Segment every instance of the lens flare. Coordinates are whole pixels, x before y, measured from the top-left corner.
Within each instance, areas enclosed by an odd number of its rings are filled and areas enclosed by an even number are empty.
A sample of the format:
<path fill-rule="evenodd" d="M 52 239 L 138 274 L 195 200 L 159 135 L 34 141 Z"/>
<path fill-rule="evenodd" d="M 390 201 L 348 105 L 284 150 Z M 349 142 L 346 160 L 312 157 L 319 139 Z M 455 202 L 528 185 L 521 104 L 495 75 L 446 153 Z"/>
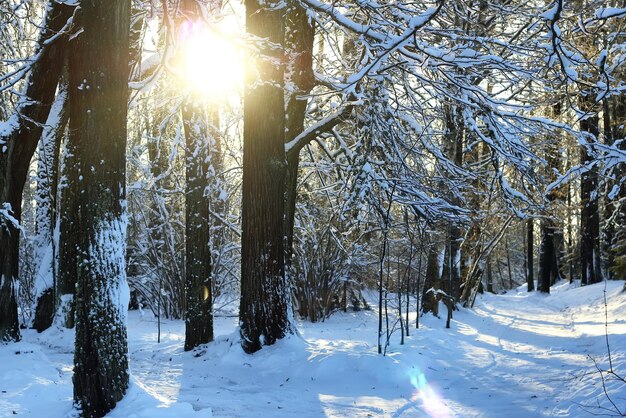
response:
<path fill-rule="evenodd" d="M 451 412 L 442 397 L 438 395 L 431 385 L 429 385 L 424 374 L 417 369 L 413 369 L 408 372 L 410 383 L 415 389 L 411 398 L 413 402 L 421 401 L 421 409 L 433 418 L 451 418 Z"/>

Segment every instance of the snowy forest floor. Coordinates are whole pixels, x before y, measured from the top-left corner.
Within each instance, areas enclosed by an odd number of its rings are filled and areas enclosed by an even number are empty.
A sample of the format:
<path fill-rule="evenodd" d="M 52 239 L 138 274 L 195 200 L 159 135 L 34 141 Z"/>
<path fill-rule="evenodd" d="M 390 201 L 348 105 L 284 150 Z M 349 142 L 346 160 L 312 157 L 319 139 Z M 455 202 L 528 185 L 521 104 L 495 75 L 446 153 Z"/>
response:
<path fill-rule="evenodd" d="M 155 319 L 134 311 L 129 314 L 129 345 L 132 380 L 128 394 L 108 416 L 136 418 L 167 416 L 196 417 L 494 417 L 590 416 L 594 414 L 611 414 L 611 404 L 603 392 L 601 376 L 594 365 L 592 357 L 602 369 L 608 368 L 605 332 L 604 283 L 583 287 L 561 283 L 554 286 L 550 295 L 525 292 L 523 287 L 503 295 L 480 296 L 474 309 L 455 311 L 451 329 L 444 329 L 445 321 L 431 316 L 421 318 L 419 331 L 414 329 L 415 313 L 411 317 L 411 335 L 401 347 L 399 333 L 393 334 L 387 356 L 376 355 L 376 310 L 335 314 L 323 323 L 299 323 L 301 337 L 290 337 L 249 357 L 238 346 L 235 318 L 216 318 L 216 341 L 195 351 L 183 352 L 184 326 L 183 321 L 163 321 L 162 342 L 157 344 Z M 20 343 L 0 346 L 0 416 L 57 417 L 74 416 L 71 403 L 73 332 L 51 328 L 42 334 L 27 329 Z M 606 282 L 608 305 L 608 331 L 613 364 L 617 372 L 626 375 L 626 294 L 621 292 L 624 281 Z M 622 411 L 626 411 L 626 385 L 608 377 L 607 388 L 610 397 Z"/>

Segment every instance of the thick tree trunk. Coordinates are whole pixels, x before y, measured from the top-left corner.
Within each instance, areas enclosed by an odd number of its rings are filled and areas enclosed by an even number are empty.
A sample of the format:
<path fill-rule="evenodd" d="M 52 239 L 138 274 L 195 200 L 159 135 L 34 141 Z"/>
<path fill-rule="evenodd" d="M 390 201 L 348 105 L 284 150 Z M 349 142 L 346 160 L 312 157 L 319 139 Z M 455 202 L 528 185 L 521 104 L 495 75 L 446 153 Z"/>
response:
<path fill-rule="evenodd" d="M 581 247 L 581 280 L 582 284 L 592 284 L 602 281 L 602 274 L 600 266 L 600 243 L 599 239 L 600 231 L 599 209 L 597 192 L 598 180 L 598 174 L 596 168 L 593 168 L 581 176 L 581 225 L 580 229 L 581 233 L 580 237 Z M 597 140 L 599 132 L 599 119 L 597 115 L 589 117 L 581 122 L 581 131 L 585 132 Z M 586 148 L 582 146 L 581 151 L 581 164 L 587 164 L 594 158 L 588 154 Z"/>
<path fill-rule="evenodd" d="M 60 184 L 59 227 L 58 270 L 57 274 L 56 297 L 58 305 L 55 321 L 57 325 L 69 328 L 74 327 L 74 317 L 75 313 L 74 302 L 78 272 L 79 252 L 78 248 L 81 231 L 79 212 L 79 197 L 82 192 L 82 183 L 79 179 L 78 154 L 79 150 L 76 141 L 77 137 L 69 134 L 64 149 L 61 167 L 61 176 L 62 180 Z"/>
<path fill-rule="evenodd" d="M 562 255 L 562 248 L 563 234 L 559 225 L 559 221 L 555 212 L 555 202 L 563 201 L 563 193 L 559 190 L 553 190 L 545 196 L 549 203 L 540 226 L 541 242 L 539 250 L 539 267 L 538 290 L 544 293 L 549 293 L 551 285 L 561 278 L 560 266 Z M 555 171 L 559 171 L 561 167 L 560 154 L 561 153 L 557 136 L 546 143 L 544 150 L 545 158 L 547 162 L 546 173 L 545 173 L 547 181 L 552 181 L 556 180 Z M 561 104 L 557 101 L 552 107 L 552 117 L 557 121 L 561 116 Z"/>
<path fill-rule="evenodd" d="M 36 208 L 35 231 L 38 262 L 41 262 L 41 257 L 53 238 L 57 212 L 57 192 L 59 159 L 61 144 L 69 117 L 69 107 L 67 87 L 67 82 L 60 85 L 39 144 L 37 175 Z"/>
<path fill-rule="evenodd" d="M 56 303 L 56 289 L 57 281 L 56 268 L 57 242 L 54 236 L 57 214 L 58 173 L 60 147 L 69 117 L 69 107 L 67 86 L 65 82 L 60 87 L 50 113 L 39 148 L 36 224 L 37 267 L 36 290 L 36 306 L 33 326 L 38 332 L 42 332 L 52 324 Z"/>
<path fill-rule="evenodd" d="M 215 178 L 215 168 L 212 163 L 210 150 L 214 145 L 214 141 L 211 137 L 206 115 L 199 106 L 189 103 L 183 109 L 183 119 L 186 142 L 186 149 L 185 236 L 186 259 L 185 278 L 186 311 L 185 320 L 185 350 L 188 351 L 201 344 L 207 343 L 213 340 L 212 288 L 211 281 L 211 255 L 209 245 L 210 237 L 209 208 L 209 201 L 213 196 L 206 195 L 210 180 Z"/>
<path fill-rule="evenodd" d="M 126 320 L 129 296 L 125 273 L 125 238 L 126 234 L 125 211 L 125 159 L 128 88 L 130 0 L 113 0 L 109 1 L 83 0 L 80 5 L 79 23 L 81 30 L 75 39 L 70 60 L 70 138 L 75 147 L 81 191 L 77 197 L 81 232 L 78 242 L 79 259 L 75 302 L 76 316 L 76 343 L 74 359 L 74 398 L 84 417 L 101 417 L 113 408 L 126 392 L 129 377 Z"/>
<path fill-rule="evenodd" d="M 462 288 L 460 296 L 460 301 L 467 306 L 475 285 L 477 269 L 480 267 L 475 263 L 481 252 L 482 230 L 483 219 L 475 218 L 472 222 L 465 236 L 460 252 L 461 258 L 460 269 L 463 282 Z M 466 155 L 466 160 L 468 164 L 476 164 L 484 158 L 487 153 L 487 148 L 485 144 L 478 144 L 468 151 Z M 476 214 L 480 213 L 483 204 L 484 194 L 478 193 L 471 193 L 469 199 L 469 207 L 473 209 Z M 484 185 L 478 180 L 474 180 L 473 185 L 477 191 L 484 189 Z M 482 277 L 482 270 L 480 274 Z"/>
<path fill-rule="evenodd" d="M 285 137 L 286 143 L 296 138 L 304 129 L 304 122 L 308 99 L 306 97 L 314 87 L 314 77 L 312 63 L 314 36 L 315 30 L 304 8 L 297 1 L 289 0 L 286 19 L 285 43 L 286 57 L 288 64 L 286 76 L 293 90 L 286 93 L 286 104 Z M 297 196 L 297 182 L 299 163 L 299 153 L 291 153 L 287 160 L 287 175 L 285 199 L 286 267 L 290 269 L 293 250 L 294 225 Z"/>
<path fill-rule="evenodd" d="M 16 340 L 20 339 L 17 311 L 15 281 L 18 276 L 19 230 L 16 223 L 20 221 L 21 215 L 22 193 L 27 176 L 28 168 L 50 110 L 62 70 L 67 39 L 64 35 L 51 39 L 63 29 L 72 13 L 73 7 L 50 1 L 40 37 L 36 61 L 32 65 L 23 100 L 17 110 L 17 123 L 9 134 L 1 138 L 0 155 L 0 341 Z"/>
<path fill-rule="evenodd" d="M 616 196 L 611 196 L 613 202 L 608 208 L 607 216 L 611 218 L 607 222 L 607 229 L 610 229 L 611 233 L 606 235 L 608 250 L 608 264 L 611 277 L 618 279 L 625 277 L 626 271 L 626 255 L 623 253 L 626 248 L 626 188 L 622 183 Z M 622 150 L 626 150 L 626 141 L 621 141 L 619 145 L 615 144 L 616 140 L 623 139 L 626 135 L 626 98 L 622 95 L 606 99 L 609 104 L 606 112 L 610 117 L 605 118 L 605 124 L 610 125 L 605 127 L 605 132 L 608 131 L 607 137 L 614 146 L 618 146 Z M 612 170 L 613 178 L 618 179 L 624 178 L 626 174 L 626 170 L 622 164 Z"/>
<path fill-rule="evenodd" d="M 455 224 L 450 224 L 447 229 L 445 249 L 444 265 L 442 277 L 442 289 L 457 302 L 461 295 L 461 256 L 462 232 L 460 227 Z M 448 102 L 445 107 L 445 116 L 446 130 L 444 150 L 446 157 L 452 161 L 457 167 L 461 167 L 463 163 L 463 128 L 462 118 L 458 113 L 458 109 Z M 451 203 L 457 205 L 461 204 L 456 198 L 452 198 Z"/>
<path fill-rule="evenodd" d="M 246 24 L 248 33 L 254 37 L 268 40 L 259 46 L 260 54 L 255 68 L 251 62 L 247 64 L 244 97 L 244 139 L 242 209 L 242 248 L 240 322 L 241 343 L 244 350 L 249 353 L 257 351 L 264 345 L 270 345 L 292 331 L 289 287 L 285 279 L 285 236 L 284 205 L 286 176 L 285 133 L 285 124 L 283 51 L 279 48 L 272 48 L 269 44 L 284 45 L 284 10 L 277 1 L 261 2 L 257 0 L 246 0 Z"/>

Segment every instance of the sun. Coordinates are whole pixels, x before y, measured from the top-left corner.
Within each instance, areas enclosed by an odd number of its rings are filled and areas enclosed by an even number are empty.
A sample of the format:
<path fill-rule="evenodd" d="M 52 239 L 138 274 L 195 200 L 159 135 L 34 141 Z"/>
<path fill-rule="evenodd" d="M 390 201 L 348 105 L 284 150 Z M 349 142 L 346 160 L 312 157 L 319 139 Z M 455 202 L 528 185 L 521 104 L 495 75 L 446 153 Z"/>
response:
<path fill-rule="evenodd" d="M 176 62 L 176 72 L 184 89 L 206 100 L 215 101 L 225 100 L 229 95 L 238 94 L 243 82 L 243 59 L 241 50 L 237 44 L 237 30 L 223 21 L 218 25 L 209 25 L 202 21 L 193 21 L 187 20 L 182 23 L 179 29 L 178 42 L 178 52 Z"/>

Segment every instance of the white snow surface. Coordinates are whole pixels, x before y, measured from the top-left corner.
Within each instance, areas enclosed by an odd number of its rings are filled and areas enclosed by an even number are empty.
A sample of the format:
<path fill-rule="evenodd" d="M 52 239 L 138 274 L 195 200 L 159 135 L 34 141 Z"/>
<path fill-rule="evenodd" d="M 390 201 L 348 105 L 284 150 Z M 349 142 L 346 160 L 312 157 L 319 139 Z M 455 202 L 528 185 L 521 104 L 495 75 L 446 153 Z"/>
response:
<path fill-rule="evenodd" d="M 321 324 L 299 323 L 301 336 L 290 337 L 253 355 L 244 354 L 238 344 L 237 318 L 216 318 L 216 341 L 191 352 L 183 352 L 184 326 L 183 321 L 164 321 L 162 325 L 162 343 L 156 343 L 156 321 L 150 316 L 134 311 L 128 316 L 131 386 L 126 396 L 108 416 L 115 417 L 455 417 L 532 417 L 555 416 L 584 417 L 605 412 L 611 405 L 603 393 L 601 378 L 590 357 L 594 358 L 601 368 L 608 368 L 605 334 L 604 283 L 584 287 L 562 283 L 553 287 L 552 294 L 527 293 L 523 287 L 503 295 L 480 296 L 473 310 L 462 309 L 454 314 L 451 329 L 444 329 L 445 321 L 429 316 L 421 318 L 419 331 L 413 328 L 403 347 L 399 344 L 400 334 L 394 333 L 386 356 L 376 355 L 376 332 L 377 314 L 374 310 L 336 314 Z M 72 372 L 73 331 L 54 328 L 40 334 L 30 329 L 23 332 L 23 342 L 0 346 L 0 417 L 73 417 L 71 376 Z M 626 376 L 626 294 L 622 292 L 624 281 L 606 282 L 608 305 L 608 332 L 615 371 Z M 626 384 L 608 378 L 607 391 L 616 405 L 626 411 Z"/>

